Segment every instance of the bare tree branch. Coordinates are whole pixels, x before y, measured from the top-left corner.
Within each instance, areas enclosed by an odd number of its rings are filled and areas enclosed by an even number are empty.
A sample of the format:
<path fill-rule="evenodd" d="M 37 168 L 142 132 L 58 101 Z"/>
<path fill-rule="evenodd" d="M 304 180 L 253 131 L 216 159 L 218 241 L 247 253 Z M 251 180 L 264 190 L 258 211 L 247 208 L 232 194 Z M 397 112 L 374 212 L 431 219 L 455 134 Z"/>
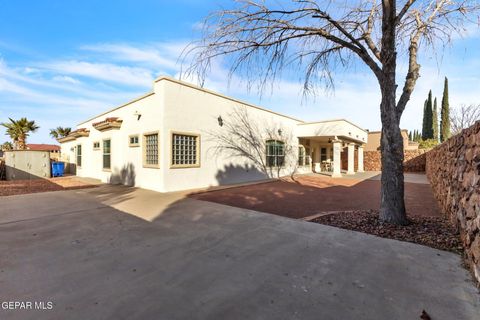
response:
<path fill-rule="evenodd" d="M 452 133 L 454 135 L 459 133 L 463 130 L 473 125 L 475 122 L 480 120 L 480 104 L 475 105 L 474 103 L 470 105 L 462 105 L 459 107 L 453 109 L 450 116 L 450 122 Z"/>

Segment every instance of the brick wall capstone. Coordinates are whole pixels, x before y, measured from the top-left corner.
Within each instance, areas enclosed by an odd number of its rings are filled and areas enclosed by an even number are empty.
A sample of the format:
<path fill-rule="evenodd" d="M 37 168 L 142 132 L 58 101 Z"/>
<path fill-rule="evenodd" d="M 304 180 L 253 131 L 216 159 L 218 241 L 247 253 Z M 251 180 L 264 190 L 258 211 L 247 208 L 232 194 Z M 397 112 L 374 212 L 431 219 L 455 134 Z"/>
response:
<path fill-rule="evenodd" d="M 469 265 L 476 280 L 480 282 L 480 121 L 477 121 L 473 126 L 452 137 L 426 154 L 426 173 L 432 187 L 433 192 L 444 214 L 459 228 L 466 255 L 466 260 Z"/>

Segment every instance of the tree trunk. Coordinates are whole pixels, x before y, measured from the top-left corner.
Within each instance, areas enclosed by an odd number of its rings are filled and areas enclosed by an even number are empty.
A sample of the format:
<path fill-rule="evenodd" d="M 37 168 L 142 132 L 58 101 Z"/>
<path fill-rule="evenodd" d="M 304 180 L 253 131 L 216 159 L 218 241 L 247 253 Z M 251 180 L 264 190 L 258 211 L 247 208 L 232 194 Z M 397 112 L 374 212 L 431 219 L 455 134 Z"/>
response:
<path fill-rule="evenodd" d="M 381 106 L 382 133 L 381 138 L 381 160 L 382 164 L 381 189 L 380 220 L 389 223 L 400 225 L 404 225 L 408 222 L 406 216 L 404 200 L 403 151 L 403 141 L 399 124 L 400 122 L 401 113 L 397 111 L 396 98 L 396 60 L 397 56 L 396 51 L 396 34 L 395 30 L 396 14 L 396 0 L 382 0 L 382 7 L 383 14 L 382 19 L 382 47 L 381 51 L 382 71 L 382 75 L 379 79 L 379 83 L 382 95 Z"/>
<path fill-rule="evenodd" d="M 26 150 L 26 138 L 24 137 L 19 137 L 18 140 L 18 149 L 21 150 Z"/>
<path fill-rule="evenodd" d="M 381 115 L 382 119 L 381 152 L 382 173 L 381 178 L 381 191 L 380 220 L 389 223 L 400 225 L 404 225 L 408 223 L 406 215 L 404 200 L 404 186 L 403 163 L 404 158 L 403 145 L 403 140 L 399 123 L 399 118 L 396 113 L 395 88 L 386 84 L 382 89 Z"/>

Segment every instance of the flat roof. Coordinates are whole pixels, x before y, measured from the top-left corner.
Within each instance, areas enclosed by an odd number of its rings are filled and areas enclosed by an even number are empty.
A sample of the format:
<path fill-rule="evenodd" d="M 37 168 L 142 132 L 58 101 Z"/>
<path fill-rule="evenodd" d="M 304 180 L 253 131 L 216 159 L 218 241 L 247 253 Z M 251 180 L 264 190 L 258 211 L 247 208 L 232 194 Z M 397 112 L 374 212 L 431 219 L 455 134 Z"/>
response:
<path fill-rule="evenodd" d="M 370 133 L 365 129 L 364 129 L 357 125 L 353 123 L 348 120 L 344 119 L 329 119 L 331 120 L 326 120 L 310 122 L 305 122 L 297 125 L 307 125 L 320 123 L 333 122 L 343 121 L 348 123 L 352 125 L 365 132 L 366 133 Z"/>

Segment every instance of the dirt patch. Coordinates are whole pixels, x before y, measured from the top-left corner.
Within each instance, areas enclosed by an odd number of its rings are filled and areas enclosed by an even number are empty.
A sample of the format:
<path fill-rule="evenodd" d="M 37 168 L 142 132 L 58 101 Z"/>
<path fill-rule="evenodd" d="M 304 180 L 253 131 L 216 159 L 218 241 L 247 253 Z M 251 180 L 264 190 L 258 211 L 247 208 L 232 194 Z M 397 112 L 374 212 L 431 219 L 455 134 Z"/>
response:
<path fill-rule="evenodd" d="M 58 178 L 41 179 L 27 180 L 5 181 L 0 181 L 0 196 L 7 196 L 42 192 L 55 191 L 78 189 L 91 188 L 96 186 L 85 182 L 81 180 L 76 177 L 60 177 Z"/>
<path fill-rule="evenodd" d="M 297 176 L 293 179 L 288 178 L 272 182 L 189 195 L 195 199 L 208 201 L 259 211 L 270 213 L 292 218 L 302 218 L 323 212 L 334 211 L 369 210 L 378 210 L 380 202 L 380 180 L 372 180 L 336 179 L 329 177 L 318 175 L 314 176 Z M 405 200 L 407 212 L 411 216 L 437 216 L 441 215 L 429 184 L 405 183 Z"/>
<path fill-rule="evenodd" d="M 463 251 L 458 231 L 447 220 L 441 217 L 433 217 L 411 216 L 409 218 L 410 223 L 406 226 L 398 226 L 381 223 L 378 217 L 378 211 L 374 210 L 366 211 L 355 211 L 331 214 L 322 216 L 311 220 L 313 222 L 374 235 L 385 238 L 393 239 L 410 242 L 423 245 L 442 250 L 450 251 L 461 254 Z"/>

